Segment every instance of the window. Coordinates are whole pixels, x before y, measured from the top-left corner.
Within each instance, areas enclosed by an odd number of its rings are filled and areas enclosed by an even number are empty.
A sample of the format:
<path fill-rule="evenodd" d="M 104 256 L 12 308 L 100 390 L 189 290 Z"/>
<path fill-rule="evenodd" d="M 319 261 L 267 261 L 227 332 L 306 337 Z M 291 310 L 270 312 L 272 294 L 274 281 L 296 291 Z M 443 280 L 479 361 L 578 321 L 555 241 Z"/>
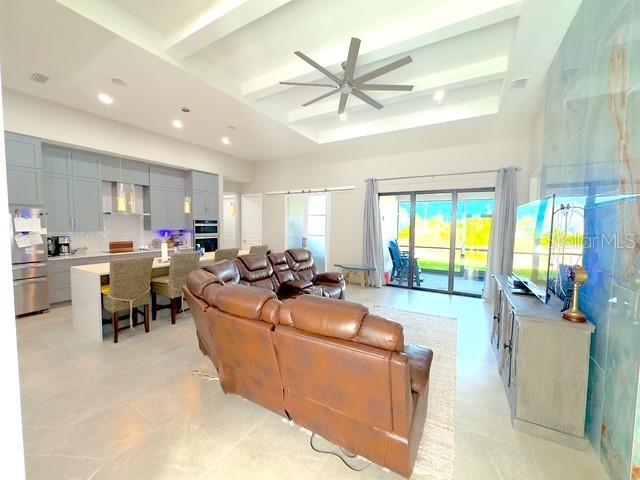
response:
<path fill-rule="evenodd" d="M 328 247 L 328 231 L 329 193 L 303 194 L 287 195 L 285 203 L 286 213 L 285 233 L 286 239 L 286 248 L 307 248 L 312 252 L 319 272 L 323 272 L 327 270 Z"/>

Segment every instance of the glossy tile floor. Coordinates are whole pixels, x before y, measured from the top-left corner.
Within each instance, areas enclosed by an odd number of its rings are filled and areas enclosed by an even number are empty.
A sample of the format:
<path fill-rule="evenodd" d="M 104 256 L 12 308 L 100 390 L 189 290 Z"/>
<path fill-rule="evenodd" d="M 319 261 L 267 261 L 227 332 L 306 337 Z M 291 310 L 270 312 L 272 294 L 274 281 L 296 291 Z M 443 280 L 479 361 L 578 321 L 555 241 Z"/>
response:
<path fill-rule="evenodd" d="M 106 341 L 101 344 L 74 335 L 71 325 L 69 305 L 52 308 L 51 313 L 18 319 L 18 328 L 25 444 L 29 480 L 172 479 L 326 479 L 377 478 L 393 480 L 400 478 L 373 465 L 359 473 L 348 470 L 337 458 L 312 452 L 308 435 L 259 406 L 222 393 L 217 382 L 205 377 L 215 371 L 197 349 L 193 324 L 188 315 L 181 315 L 176 326 L 171 326 L 164 310 L 147 336 L 140 327 L 134 332 L 123 332 L 119 345 Z M 510 424 L 508 407 L 489 344 L 490 308 L 478 299 L 393 288 L 365 289 L 349 285 L 349 296 L 351 300 L 458 318 L 457 400 L 456 407 L 456 479 L 606 479 L 594 452 L 578 452 L 513 430 Z"/>

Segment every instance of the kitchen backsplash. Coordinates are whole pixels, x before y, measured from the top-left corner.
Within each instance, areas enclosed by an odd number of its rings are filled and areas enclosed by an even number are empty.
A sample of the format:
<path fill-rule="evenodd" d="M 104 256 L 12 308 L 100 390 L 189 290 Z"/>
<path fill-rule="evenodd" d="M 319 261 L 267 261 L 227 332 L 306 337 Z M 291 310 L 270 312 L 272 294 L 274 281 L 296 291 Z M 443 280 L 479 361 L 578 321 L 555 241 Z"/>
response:
<path fill-rule="evenodd" d="M 108 251 L 110 241 L 133 241 L 135 250 L 139 247 L 148 245 L 158 236 L 156 232 L 150 231 L 144 229 L 144 217 L 137 215 L 103 215 L 103 230 L 92 232 L 75 232 L 70 234 L 71 240 L 71 247 L 74 249 L 86 249 L 90 252 Z M 54 235 L 61 232 L 49 232 Z"/>

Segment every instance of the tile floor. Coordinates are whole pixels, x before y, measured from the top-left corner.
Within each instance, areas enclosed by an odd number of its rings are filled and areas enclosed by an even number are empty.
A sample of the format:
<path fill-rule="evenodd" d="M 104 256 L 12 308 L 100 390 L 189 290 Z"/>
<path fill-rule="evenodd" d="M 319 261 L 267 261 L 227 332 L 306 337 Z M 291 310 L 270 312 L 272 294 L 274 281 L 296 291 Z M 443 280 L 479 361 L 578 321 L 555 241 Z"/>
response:
<path fill-rule="evenodd" d="M 377 478 L 393 480 L 400 478 L 373 465 L 360 473 L 350 472 L 336 457 L 317 454 L 308 447 L 308 435 L 259 406 L 222 393 L 217 382 L 192 372 L 214 373 L 210 364 L 197 349 L 192 321 L 186 314 L 172 327 L 164 310 L 147 336 L 140 327 L 134 332 L 123 332 L 119 345 L 108 342 L 97 344 L 73 334 L 68 305 L 53 308 L 48 314 L 18 319 L 18 333 L 27 473 L 30 480 L 175 479 L 324 479 Z M 456 479 L 592 479 L 607 479 L 593 451 L 576 451 L 512 430 L 507 403 L 488 341 L 490 308 L 478 299 L 393 288 L 365 289 L 350 285 L 349 296 L 352 300 L 458 318 L 457 398 L 456 407 Z"/>

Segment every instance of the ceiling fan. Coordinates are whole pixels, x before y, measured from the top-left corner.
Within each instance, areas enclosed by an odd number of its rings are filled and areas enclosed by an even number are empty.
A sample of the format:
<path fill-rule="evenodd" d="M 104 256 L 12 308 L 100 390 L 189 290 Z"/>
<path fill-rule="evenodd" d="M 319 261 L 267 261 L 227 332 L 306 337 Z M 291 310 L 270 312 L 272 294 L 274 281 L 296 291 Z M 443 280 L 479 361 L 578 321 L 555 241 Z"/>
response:
<path fill-rule="evenodd" d="M 303 108 L 307 106 L 335 94 L 340 93 L 338 114 L 344 114 L 349 94 L 353 95 L 377 109 L 382 109 L 384 106 L 363 91 L 409 91 L 413 90 L 413 85 L 373 84 L 367 84 L 366 82 L 412 62 L 412 58 L 408 55 L 387 65 L 355 78 L 354 76 L 361 40 L 355 37 L 351 39 L 347 60 L 341 64 L 344 74 L 334 74 L 310 58 L 300 51 L 293 52 L 299 57 L 320 72 L 334 83 L 279 82 L 283 85 L 307 86 L 331 88 L 332 90 L 303 104 Z"/>

